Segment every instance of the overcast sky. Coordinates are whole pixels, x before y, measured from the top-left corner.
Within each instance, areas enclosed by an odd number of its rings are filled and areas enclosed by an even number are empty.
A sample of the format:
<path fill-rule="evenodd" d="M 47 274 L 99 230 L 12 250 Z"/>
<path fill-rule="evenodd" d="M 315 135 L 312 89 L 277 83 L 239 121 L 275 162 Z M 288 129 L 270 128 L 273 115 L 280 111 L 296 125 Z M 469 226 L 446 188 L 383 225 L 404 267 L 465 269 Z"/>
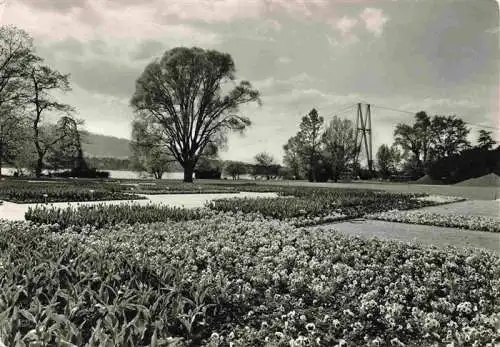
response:
<path fill-rule="evenodd" d="M 371 102 L 375 150 L 382 143 L 390 144 L 395 123 L 412 121 L 412 115 L 380 108 L 376 105 L 413 112 L 424 110 L 430 114 L 456 115 L 471 123 L 496 127 L 500 125 L 499 100 L 499 10 L 495 0 L 401 0 L 397 1 L 325 0 L 4 0 L 0 14 L 1 24 L 13 24 L 26 30 L 33 35 L 38 52 L 52 67 L 71 75 L 73 91 L 62 98 L 78 109 L 78 117 L 85 120 L 88 131 L 129 139 L 133 114 L 129 106 L 136 79 L 150 61 L 175 46 L 197 46 L 230 53 L 235 62 L 238 78 L 248 80 L 261 91 L 263 106 L 243 107 L 240 112 L 253 120 L 253 126 L 243 135 L 232 135 L 222 158 L 249 161 L 260 151 L 267 151 L 281 161 L 283 144 L 297 132 L 300 118 L 314 107 L 328 121 L 334 114 L 355 120 L 354 103 Z M 474 138 L 478 129 L 472 128 Z"/>

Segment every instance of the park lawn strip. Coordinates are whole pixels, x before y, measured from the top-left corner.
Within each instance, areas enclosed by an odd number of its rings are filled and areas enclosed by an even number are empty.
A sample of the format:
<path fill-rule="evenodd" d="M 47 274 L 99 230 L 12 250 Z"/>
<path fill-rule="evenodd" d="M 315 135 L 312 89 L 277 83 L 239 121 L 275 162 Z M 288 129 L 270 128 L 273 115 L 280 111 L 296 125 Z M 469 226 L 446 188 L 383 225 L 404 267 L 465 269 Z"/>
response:
<path fill-rule="evenodd" d="M 500 341 L 495 325 L 499 323 L 500 258 L 490 252 L 451 248 L 443 249 L 392 242 L 347 237 L 328 230 L 306 230 L 260 216 L 237 213 L 215 215 L 197 220 L 150 224 L 120 225 L 99 229 L 87 227 L 54 233 L 51 227 L 22 223 L 0 222 L 0 340 L 8 346 L 19 345 L 21 339 L 25 344 L 60 345 L 65 343 L 101 345 L 106 340 L 114 345 L 151 345 L 202 346 L 233 345 L 244 346 L 290 345 L 335 346 L 438 345 L 442 344 L 492 346 Z"/>
<path fill-rule="evenodd" d="M 494 232 L 500 232 L 500 218 L 496 217 L 480 216 L 476 216 L 472 215 L 468 216 L 459 215 L 441 214 L 425 211 L 386 211 L 378 213 L 365 215 L 365 218 L 379 220 L 394 222 L 413 224 L 428 225 L 472 230 Z"/>

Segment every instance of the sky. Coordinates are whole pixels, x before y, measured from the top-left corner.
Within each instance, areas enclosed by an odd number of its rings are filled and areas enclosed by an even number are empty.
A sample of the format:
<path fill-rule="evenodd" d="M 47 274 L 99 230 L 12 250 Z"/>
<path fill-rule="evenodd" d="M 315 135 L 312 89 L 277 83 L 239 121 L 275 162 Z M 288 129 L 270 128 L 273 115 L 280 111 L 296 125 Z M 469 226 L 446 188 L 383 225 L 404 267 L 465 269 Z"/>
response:
<path fill-rule="evenodd" d="M 135 90 L 135 82 L 147 64 L 168 50 L 180 46 L 213 49 L 231 54 L 235 62 L 237 79 L 250 81 L 261 94 L 262 106 L 252 104 L 241 108 L 239 113 L 250 118 L 254 124 L 243 135 L 232 134 L 221 159 L 251 161 L 258 152 L 266 151 L 281 161 L 283 154 L 283 146 L 298 130 L 300 119 L 315 107 L 327 123 L 335 115 L 355 121 L 355 103 L 371 103 L 374 153 L 380 144 L 391 144 L 396 123 L 411 123 L 414 113 L 423 110 L 430 115 L 455 115 L 470 123 L 492 127 L 495 138 L 499 139 L 500 114 L 499 107 L 499 4 L 493 0 L 196 0 L 2 0 L 0 7 L 0 25 L 13 24 L 29 32 L 34 38 L 38 54 L 52 67 L 71 76 L 72 91 L 58 97 L 77 108 L 77 117 L 84 120 L 86 131 L 129 139 L 134 115 L 128 103 Z M 477 138 L 478 127 L 471 127 L 471 139 Z"/>

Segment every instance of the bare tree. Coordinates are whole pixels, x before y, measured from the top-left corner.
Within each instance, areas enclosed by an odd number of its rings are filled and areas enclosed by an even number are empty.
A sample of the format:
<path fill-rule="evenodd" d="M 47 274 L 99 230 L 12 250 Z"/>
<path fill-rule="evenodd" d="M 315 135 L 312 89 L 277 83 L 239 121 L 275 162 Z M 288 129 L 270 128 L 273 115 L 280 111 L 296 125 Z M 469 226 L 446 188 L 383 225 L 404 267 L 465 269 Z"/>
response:
<path fill-rule="evenodd" d="M 149 64 L 136 82 L 136 91 L 130 103 L 139 118 L 160 128 L 171 153 L 184 169 L 184 181 L 192 182 L 194 169 L 205 147 L 216 138 L 231 130 L 242 131 L 251 124 L 249 118 L 237 114 L 240 105 L 256 101 L 260 103 L 259 94 L 248 81 L 243 81 L 234 87 L 235 75 L 235 65 L 230 55 L 211 50 L 205 50 L 198 48 L 175 48 L 165 52 L 162 58 Z"/>
<path fill-rule="evenodd" d="M 68 131 L 72 114 L 74 110 L 71 106 L 57 101 L 50 93 L 57 90 L 66 92 L 71 90 L 69 83 L 69 75 L 63 74 L 44 65 L 36 64 L 31 67 L 28 77 L 28 84 L 26 90 L 26 97 L 31 125 L 33 132 L 33 141 L 37 155 L 37 160 L 35 170 L 36 177 L 40 177 L 44 164 L 44 159 L 46 155 L 54 146 L 72 133 Z M 44 126 L 44 117 L 47 112 L 56 112 L 64 115 L 61 119 L 61 123 L 59 127 L 55 127 Z"/>
<path fill-rule="evenodd" d="M 132 151 L 131 162 L 134 169 L 140 172 L 146 172 L 153 175 L 157 179 L 161 179 L 164 173 L 168 171 L 172 163 L 176 161 L 170 154 L 164 139 L 161 135 L 161 129 L 154 128 L 153 124 L 149 124 L 143 121 L 137 120 L 132 123 L 132 134 L 131 149 Z"/>

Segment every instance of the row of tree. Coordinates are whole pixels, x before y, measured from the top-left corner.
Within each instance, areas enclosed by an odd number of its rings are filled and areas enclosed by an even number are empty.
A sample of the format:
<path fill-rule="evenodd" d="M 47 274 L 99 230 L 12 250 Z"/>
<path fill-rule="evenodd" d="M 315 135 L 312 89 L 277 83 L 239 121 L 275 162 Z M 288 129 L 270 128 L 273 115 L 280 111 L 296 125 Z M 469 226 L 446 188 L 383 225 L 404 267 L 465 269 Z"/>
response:
<path fill-rule="evenodd" d="M 460 161 L 467 166 L 466 162 L 475 163 L 478 170 L 484 174 L 496 171 L 491 164 L 491 157 L 495 151 L 494 147 L 496 143 L 492 137 L 492 133 L 485 130 L 479 130 L 477 141 L 477 145 L 473 146 L 468 139 L 470 130 L 462 119 L 455 116 L 441 116 L 437 115 L 431 118 L 424 111 L 416 113 L 413 124 L 397 124 L 394 133 L 394 141 L 393 148 L 400 148 L 400 152 L 387 152 L 387 148 L 379 150 L 377 154 L 379 166 L 383 167 L 385 172 L 392 173 L 398 171 L 398 165 L 393 165 L 404 160 L 402 171 L 410 177 L 417 178 L 427 174 L 434 179 L 449 183 L 477 176 L 470 170 L 461 170 L 462 174 L 455 174 Z M 479 161 L 473 159 L 470 153 L 475 153 L 476 158 L 483 158 Z M 451 178 L 454 174 L 455 178 Z"/>
<path fill-rule="evenodd" d="M 75 111 L 71 106 L 60 102 L 54 97 L 54 92 L 65 92 L 70 90 L 69 75 L 63 74 L 45 64 L 44 60 L 35 53 L 32 39 L 29 34 L 22 30 L 12 26 L 0 26 L 0 170 L 4 162 L 14 167 L 32 169 L 38 177 L 44 168 L 56 168 L 69 167 L 79 170 L 86 168 L 81 145 L 82 140 L 79 131 L 79 127 L 82 123 L 73 117 Z M 47 121 L 50 114 L 53 118 L 51 122 Z"/>
<path fill-rule="evenodd" d="M 355 130 L 352 121 L 334 116 L 325 127 L 324 119 L 313 108 L 301 121 L 297 134 L 291 137 L 284 146 L 284 162 L 296 179 L 307 179 L 311 181 L 325 181 L 329 179 L 336 181 L 343 177 L 354 177 L 371 178 L 375 177 L 390 178 L 396 176 L 403 176 L 409 179 L 416 179 L 427 173 L 434 178 L 449 182 L 473 177 L 472 170 L 465 170 L 467 160 L 474 156 L 483 160 L 475 160 L 477 172 L 486 173 L 494 171 L 495 155 L 492 148 L 495 144 L 490 132 L 480 129 L 477 147 L 473 147 L 467 139 L 470 131 L 463 120 L 455 116 L 443 116 L 437 115 L 431 118 L 423 111 L 415 115 L 414 123 L 410 125 L 402 123 L 396 125 L 394 132 L 394 143 L 390 146 L 384 144 L 380 146 L 376 154 L 377 172 L 366 172 L 356 160 L 361 146 L 356 144 Z M 454 159 L 464 163 L 460 175 L 453 166 Z"/>

